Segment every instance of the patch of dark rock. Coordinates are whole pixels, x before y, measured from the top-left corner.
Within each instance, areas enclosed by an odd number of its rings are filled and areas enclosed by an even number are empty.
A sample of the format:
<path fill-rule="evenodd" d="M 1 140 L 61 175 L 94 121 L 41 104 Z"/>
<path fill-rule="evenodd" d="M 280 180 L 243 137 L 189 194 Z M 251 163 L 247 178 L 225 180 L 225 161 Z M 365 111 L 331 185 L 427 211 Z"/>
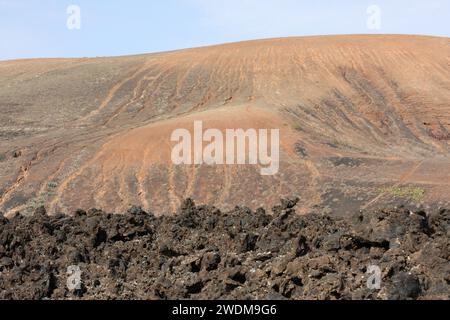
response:
<path fill-rule="evenodd" d="M 295 152 L 302 158 L 306 158 L 308 157 L 308 153 L 305 147 L 299 142 L 297 142 L 296 144 L 295 142 L 294 148 Z"/>
<path fill-rule="evenodd" d="M 404 272 L 399 272 L 392 277 L 391 281 L 392 281 L 391 285 L 389 289 L 389 298 L 391 299 L 400 300 L 417 299 L 421 292 L 421 285 L 419 279 L 414 275 L 410 273 Z"/>
<path fill-rule="evenodd" d="M 221 261 L 221 257 L 219 253 L 206 253 L 203 257 L 201 261 L 202 268 L 206 270 L 207 271 L 212 271 L 217 269 Z"/>
<path fill-rule="evenodd" d="M 450 228 L 450 210 L 441 208 L 433 210 L 408 210 L 404 207 L 373 211 L 351 212 L 330 216 L 318 211 L 301 217 L 294 211 L 300 199 L 286 199 L 273 208 L 272 215 L 261 209 L 254 211 L 244 207 L 237 207 L 227 212 L 221 212 L 217 208 L 197 205 L 191 200 L 185 201 L 175 217 L 156 216 L 135 206 L 122 215 L 108 214 L 100 210 L 78 211 L 70 216 L 63 215 L 47 216 L 43 207 L 30 216 L 16 215 L 9 220 L 0 215 L 0 299 L 255 299 L 409 299 L 449 299 L 448 243 Z M 383 277 L 381 290 L 369 290 L 366 282 L 369 265 L 381 268 Z M 69 266 L 79 266 L 83 288 L 71 292 L 66 286 L 68 277 L 67 271 Z"/>
<path fill-rule="evenodd" d="M 362 159 L 346 157 L 332 157 L 327 159 L 336 167 L 343 166 L 347 167 L 354 168 L 361 166 L 364 163 Z"/>
<path fill-rule="evenodd" d="M 246 273 L 240 268 L 235 268 L 231 270 L 230 269 L 228 277 L 232 280 L 244 285 L 247 280 Z"/>
<path fill-rule="evenodd" d="M 302 236 L 300 236 L 295 242 L 295 256 L 298 257 L 305 256 L 309 251 L 309 246 L 308 246 L 306 237 Z"/>
<path fill-rule="evenodd" d="M 186 288 L 188 294 L 199 294 L 202 290 L 204 286 L 204 283 L 202 281 L 198 281 L 191 285 L 188 285 Z"/>

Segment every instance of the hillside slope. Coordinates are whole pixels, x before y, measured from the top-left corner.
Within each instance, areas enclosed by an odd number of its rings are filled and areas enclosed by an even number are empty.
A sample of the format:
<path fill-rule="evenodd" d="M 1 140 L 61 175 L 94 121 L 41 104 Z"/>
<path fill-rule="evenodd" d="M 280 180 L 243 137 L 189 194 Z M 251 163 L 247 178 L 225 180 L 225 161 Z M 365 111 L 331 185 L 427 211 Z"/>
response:
<path fill-rule="evenodd" d="M 300 212 L 306 213 L 314 205 L 333 211 L 345 212 L 348 208 L 367 207 L 402 198 L 430 204 L 441 204 L 449 200 L 450 172 L 450 39 L 409 36 L 329 36 L 262 40 L 164 53 L 114 58 L 25 60 L 0 62 L 0 212 L 31 211 L 43 203 L 50 212 L 60 211 L 69 212 L 77 208 L 99 207 L 107 211 L 123 212 L 132 204 L 160 212 L 173 212 L 184 198 L 191 197 L 200 203 L 206 203 L 226 209 L 231 205 L 242 204 L 253 208 L 272 205 L 281 197 L 299 196 L 304 200 Z M 191 128 L 195 120 L 202 120 L 206 128 L 279 128 L 281 138 L 280 172 L 273 176 L 261 176 L 257 166 L 174 166 L 170 160 L 170 133 L 177 128 Z"/>

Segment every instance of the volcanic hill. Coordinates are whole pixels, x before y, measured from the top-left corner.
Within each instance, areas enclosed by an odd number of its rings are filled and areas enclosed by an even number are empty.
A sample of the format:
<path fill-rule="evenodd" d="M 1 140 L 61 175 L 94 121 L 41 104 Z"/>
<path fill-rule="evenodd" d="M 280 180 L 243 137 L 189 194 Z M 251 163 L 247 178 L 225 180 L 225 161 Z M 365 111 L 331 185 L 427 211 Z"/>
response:
<path fill-rule="evenodd" d="M 187 198 L 224 209 L 240 205 L 254 208 L 276 204 L 282 197 L 298 196 L 303 200 L 298 212 L 305 213 L 314 207 L 341 213 L 357 208 L 366 208 L 400 199 L 427 205 L 448 203 L 450 192 L 450 39 L 418 36 L 364 35 L 288 38 L 245 42 L 162 53 L 110 58 L 16 60 L 0 62 L 0 210 L 10 214 L 16 211 L 29 212 L 44 204 L 50 214 L 97 207 L 109 212 L 124 212 L 133 204 L 148 211 L 172 213 Z M 206 128 L 280 129 L 280 173 L 263 177 L 257 165 L 174 165 L 171 160 L 171 131 L 180 128 L 189 128 L 200 119 Z"/>

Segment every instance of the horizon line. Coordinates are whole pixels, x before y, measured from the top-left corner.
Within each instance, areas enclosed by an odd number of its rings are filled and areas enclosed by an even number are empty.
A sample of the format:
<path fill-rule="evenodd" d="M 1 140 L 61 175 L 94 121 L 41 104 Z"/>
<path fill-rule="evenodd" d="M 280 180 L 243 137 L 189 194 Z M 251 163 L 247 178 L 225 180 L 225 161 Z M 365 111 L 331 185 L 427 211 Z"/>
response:
<path fill-rule="evenodd" d="M 315 38 L 338 37 L 342 37 L 346 36 L 351 37 L 363 36 L 368 37 L 385 37 L 389 36 L 400 37 L 414 37 L 435 38 L 450 39 L 450 37 L 445 35 L 414 34 L 398 33 L 385 33 L 344 33 L 342 34 L 334 34 L 312 35 L 290 36 L 273 37 L 250 39 L 246 39 L 235 41 L 230 41 L 219 43 L 214 43 L 190 47 L 183 47 L 174 49 L 151 52 L 137 53 L 132 53 L 120 55 L 109 55 L 87 56 L 68 56 L 64 57 L 60 56 L 36 57 L 26 58 L 15 58 L 0 60 L 0 63 L 7 62 L 14 62 L 38 60 L 73 60 L 82 59 L 80 60 L 89 59 L 110 59 L 130 57 L 135 57 L 149 55 L 155 55 L 171 53 L 206 48 L 235 44 L 275 40 L 302 38 Z"/>

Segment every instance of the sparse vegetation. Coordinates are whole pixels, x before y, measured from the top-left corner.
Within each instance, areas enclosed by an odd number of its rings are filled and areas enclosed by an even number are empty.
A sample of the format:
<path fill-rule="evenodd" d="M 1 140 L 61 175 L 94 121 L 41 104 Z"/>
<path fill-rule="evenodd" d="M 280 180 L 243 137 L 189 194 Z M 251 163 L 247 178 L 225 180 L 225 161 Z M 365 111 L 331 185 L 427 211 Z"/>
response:
<path fill-rule="evenodd" d="M 4 153 L 0 153 L 0 162 L 4 161 L 5 159 L 6 161 L 6 155 Z"/>
<path fill-rule="evenodd" d="M 335 148 L 339 148 L 341 147 L 358 152 L 364 153 L 364 150 L 361 148 L 357 146 L 351 144 L 343 140 L 338 140 L 337 138 L 333 138 L 327 143 L 330 147 Z"/>
<path fill-rule="evenodd" d="M 25 212 L 28 216 L 29 215 L 33 214 L 34 211 L 40 207 L 44 206 L 51 197 L 55 195 L 55 190 L 58 186 L 58 185 L 55 181 L 51 181 L 47 183 L 47 189 L 45 192 L 41 192 L 38 197 L 32 199 L 27 203 Z"/>
<path fill-rule="evenodd" d="M 58 185 L 56 182 L 52 181 L 50 182 L 48 182 L 47 187 L 47 196 L 50 197 L 55 195 L 56 194 L 55 191 L 57 189 Z"/>
<path fill-rule="evenodd" d="M 25 213 L 26 216 L 31 216 L 36 210 L 37 209 L 45 205 L 46 199 L 43 195 L 39 195 L 41 196 L 34 198 L 29 201 L 28 202 L 26 206 Z"/>
<path fill-rule="evenodd" d="M 397 198 L 407 198 L 416 202 L 421 202 L 424 198 L 425 194 L 425 190 L 423 189 L 424 188 L 408 186 L 410 187 L 403 187 L 393 186 L 391 187 L 383 187 L 378 189 L 379 193 L 392 195 L 390 196 Z"/>
<path fill-rule="evenodd" d="M 58 184 L 56 182 L 52 181 L 50 182 L 48 182 L 47 187 L 49 190 L 52 190 L 57 188 L 58 186 Z"/>

